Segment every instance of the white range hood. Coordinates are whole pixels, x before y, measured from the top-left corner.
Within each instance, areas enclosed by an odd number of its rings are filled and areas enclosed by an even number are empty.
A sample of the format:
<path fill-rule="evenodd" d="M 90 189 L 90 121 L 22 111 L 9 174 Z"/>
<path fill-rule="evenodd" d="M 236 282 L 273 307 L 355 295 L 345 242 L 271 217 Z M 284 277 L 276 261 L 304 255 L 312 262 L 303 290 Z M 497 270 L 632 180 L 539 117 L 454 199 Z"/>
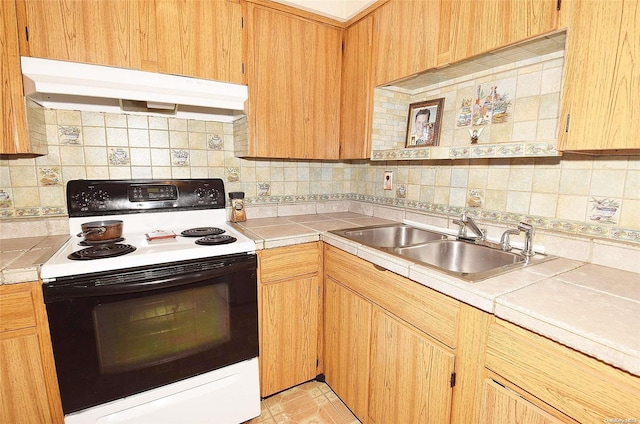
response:
<path fill-rule="evenodd" d="M 179 76 L 104 66 L 28 57 L 21 57 L 24 88 L 24 94 L 45 108 L 120 113 L 129 113 L 223 122 L 230 122 L 244 116 L 244 104 L 248 96 L 247 86 L 243 85 Z"/>

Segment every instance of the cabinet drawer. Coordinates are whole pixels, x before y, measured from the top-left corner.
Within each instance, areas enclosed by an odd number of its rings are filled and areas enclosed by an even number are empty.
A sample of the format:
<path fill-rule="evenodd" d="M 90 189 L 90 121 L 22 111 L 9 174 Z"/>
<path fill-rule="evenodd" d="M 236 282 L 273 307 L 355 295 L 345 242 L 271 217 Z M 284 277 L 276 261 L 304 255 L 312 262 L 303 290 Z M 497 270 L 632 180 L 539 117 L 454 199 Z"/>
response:
<path fill-rule="evenodd" d="M 325 249 L 325 274 L 344 284 L 364 297 L 450 347 L 455 348 L 459 309 L 459 302 L 420 284 L 386 270 L 377 269 L 373 264 L 333 247 L 327 245 Z"/>
<path fill-rule="evenodd" d="M 313 242 L 304 244 L 264 250 L 259 253 L 260 283 L 266 283 L 307 275 L 318 273 L 321 256 L 321 251 L 319 242 Z"/>
<path fill-rule="evenodd" d="M 579 422 L 588 423 L 604 422 L 608 419 L 640 419 L 640 378 L 601 362 L 546 338 L 499 319 L 495 319 L 489 329 L 486 356 L 486 367 L 543 401 Z"/>
<path fill-rule="evenodd" d="M 550 411 L 548 405 L 543 408 L 491 378 L 484 379 L 480 424 L 510 424 L 516 421 L 516 417 L 522 419 L 518 423 L 541 424 L 578 424 L 577 422 L 561 414 L 554 410 Z"/>
<path fill-rule="evenodd" d="M 34 306 L 30 286 L 26 284 L 16 284 L 18 285 L 0 286 L 0 331 L 8 331 L 31 327 L 35 327 L 36 323 Z"/>

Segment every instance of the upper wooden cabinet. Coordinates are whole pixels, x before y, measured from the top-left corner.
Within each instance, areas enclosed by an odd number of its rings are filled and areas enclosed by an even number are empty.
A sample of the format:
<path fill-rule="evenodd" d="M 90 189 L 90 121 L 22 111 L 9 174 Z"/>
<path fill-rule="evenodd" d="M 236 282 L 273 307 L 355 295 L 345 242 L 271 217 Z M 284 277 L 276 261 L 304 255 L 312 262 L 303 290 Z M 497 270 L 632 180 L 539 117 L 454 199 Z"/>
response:
<path fill-rule="evenodd" d="M 438 54 L 443 55 L 438 62 L 442 62 L 447 46 L 449 50 L 449 63 L 455 62 L 553 31 L 557 28 L 558 12 L 558 0 L 442 0 L 441 8 L 450 16 L 450 20 L 443 20 L 440 36 L 446 37 L 446 26 L 449 26 L 450 39 L 448 44 L 444 40 L 439 43 Z"/>
<path fill-rule="evenodd" d="M 559 149 L 576 151 L 607 150 L 606 154 L 618 153 L 624 153 L 628 149 L 640 149 L 640 102 L 638 98 L 640 91 L 640 30 L 638 24 L 640 20 L 640 3 L 636 1 L 603 2 L 595 0 L 571 2 L 565 65 L 562 104 L 559 128 Z"/>
<path fill-rule="evenodd" d="M 19 26 L 22 33 L 23 47 L 22 55 L 71 61 L 139 69 L 140 56 L 137 31 L 138 25 L 138 2 L 124 2 L 120 0 L 87 1 L 69 0 L 18 0 L 18 8 L 23 11 Z"/>
<path fill-rule="evenodd" d="M 19 27 L 24 34 L 21 38 L 21 55 L 169 73 L 232 82 L 243 82 L 242 67 L 242 31 L 241 8 L 238 0 L 202 1 L 144 0 L 134 1 L 112 0 L 91 1 L 73 0 L 17 0 L 19 15 Z"/>
<path fill-rule="evenodd" d="M 369 158 L 371 153 L 371 137 L 373 106 L 372 53 L 373 29 L 373 16 L 368 16 L 346 29 L 343 44 L 342 85 L 341 95 L 340 152 L 340 159 L 362 159 Z"/>
<path fill-rule="evenodd" d="M 339 154 L 341 66 L 342 48 L 342 29 L 248 2 L 246 15 L 247 47 L 247 81 L 249 88 L 249 140 L 247 152 L 239 152 L 240 156 L 309 159 L 337 159 Z"/>
<path fill-rule="evenodd" d="M 158 72 L 193 76 L 201 78 L 239 83 L 244 83 L 242 68 L 242 22 L 240 0 L 206 1 L 196 0 L 184 1 L 156 0 L 157 45 Z"/>
<path fill-rule="evenodd" d="M 411 1 L 391 0 L 374 12 L 375 22 L 374 66 L 375 70 L 374 85 L 383 85 L 439 66 L 458 61 L 547 33 L 556 29 L 558 17 L 557 0 L 415 0 Z"/>
<path fill-rule="evenodd" d="M 420 0 L 406 1 L 392 0 L 374 11 L 375 21 L 375 85 L 381 85 L 431 68 L 436 67 L 440 10 L 441 0 Z"/>
<path fill-rule="evenodd" d="M 23 92 L 22 78 L 16 22 L 16 10 L 14 1 L 1 1 L 0 6 L 0 44 L 3 48 L 0 52 L 0 64 L 1 92 L 0 112 L 2 129 L 2 139 L 0 149 L 0 154 L 40 153 L 46 153 L 46 145 L 44 151 L 36 146 L 32 146 L 29 141 Z"/>

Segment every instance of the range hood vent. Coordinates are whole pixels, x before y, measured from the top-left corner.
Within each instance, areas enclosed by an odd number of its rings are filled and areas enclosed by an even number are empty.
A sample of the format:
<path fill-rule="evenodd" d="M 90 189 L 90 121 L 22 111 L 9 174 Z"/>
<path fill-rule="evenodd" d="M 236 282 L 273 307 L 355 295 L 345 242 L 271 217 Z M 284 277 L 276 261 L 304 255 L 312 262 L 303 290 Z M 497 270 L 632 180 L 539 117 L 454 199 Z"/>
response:
<path fill-rule="evenodd" d="M 247 86 L 243 85 L 172 75 L 39 58 L 21 57 L 24 88 L 24 94 L 45 108 L 118 113 L 128 113 L 222 122 L 231 122 L 244 115 L 244 104 L 248 96 Z"/>

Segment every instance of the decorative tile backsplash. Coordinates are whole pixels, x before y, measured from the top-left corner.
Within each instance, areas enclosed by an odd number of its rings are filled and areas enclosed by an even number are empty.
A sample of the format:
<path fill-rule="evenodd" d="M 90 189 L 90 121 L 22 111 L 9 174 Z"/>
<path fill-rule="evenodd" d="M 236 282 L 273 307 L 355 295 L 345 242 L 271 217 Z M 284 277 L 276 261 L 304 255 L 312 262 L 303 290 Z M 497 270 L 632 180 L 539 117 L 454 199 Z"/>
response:
<path fill-rule="evenodd" d="M 33 158 L 2 157 L 0 171 L 0 218 L 61 215 L 66 214 L 65 184 L 72 179 L 195 178 L 217 177 L 225 179 L 226 191 L 244 191 L 247 197 L 259 197 L 263 199 L 290 194 L 314 195 L 335 192 L 351 192 L 350 163 L 270 160 L 246 160 L 235 157 L 233 147 L 235 138 L 246 141 L 246 118 L 232 123 L 223 123 L 137 115 L 85 112 L 62 110 L 41 110 L 43 124 L 39 126 L 48 144 L 49 154 Z"/>
<path fill-rule="evenodd" d="M 509 158 L 510 151 L 518 148 L 510 143 L 494 147 L 484 145 L 452 146 L 451 151 L 468 160 L 454 161 L 448 159 L 401 161 L 395 155 L 380 161 L 312 161 L 239 159 L 234 154 L 234 137 L 246 137 L 231 124 L 127 115 L 55 110 L 46 110 L 44 115 L 49 154 L 33 158 L 2 158 L 0 166 L 0 219 L 16 218 L 62 216 L 66 213 L 65 183 L 72 179 L 186 178 L 217 177 L 225 179 L 226 191 L 245 191 L 247 206 L 296 202 L 312 202 L 349 199 L 439 214 L 456 215 L 466 208 L 482 218 L 504 222 L 516 222 L 524 217 L 540 227 L 555 231 L 640 242 L 640 156 L 589 156 L 566 154 L 562 157 Z M 60 127 L 79 128 L 79 137 L 72 144 Z M 393 171 L 393 186 L 391 190 L 383 190 L 384 173 Z M 503 158 L 483 157 L 490 148 L 502 149 Z M 403 149 L 419 152 L 424 149 Z M 515 105 L 514 118 L 519 114 Z"/>

